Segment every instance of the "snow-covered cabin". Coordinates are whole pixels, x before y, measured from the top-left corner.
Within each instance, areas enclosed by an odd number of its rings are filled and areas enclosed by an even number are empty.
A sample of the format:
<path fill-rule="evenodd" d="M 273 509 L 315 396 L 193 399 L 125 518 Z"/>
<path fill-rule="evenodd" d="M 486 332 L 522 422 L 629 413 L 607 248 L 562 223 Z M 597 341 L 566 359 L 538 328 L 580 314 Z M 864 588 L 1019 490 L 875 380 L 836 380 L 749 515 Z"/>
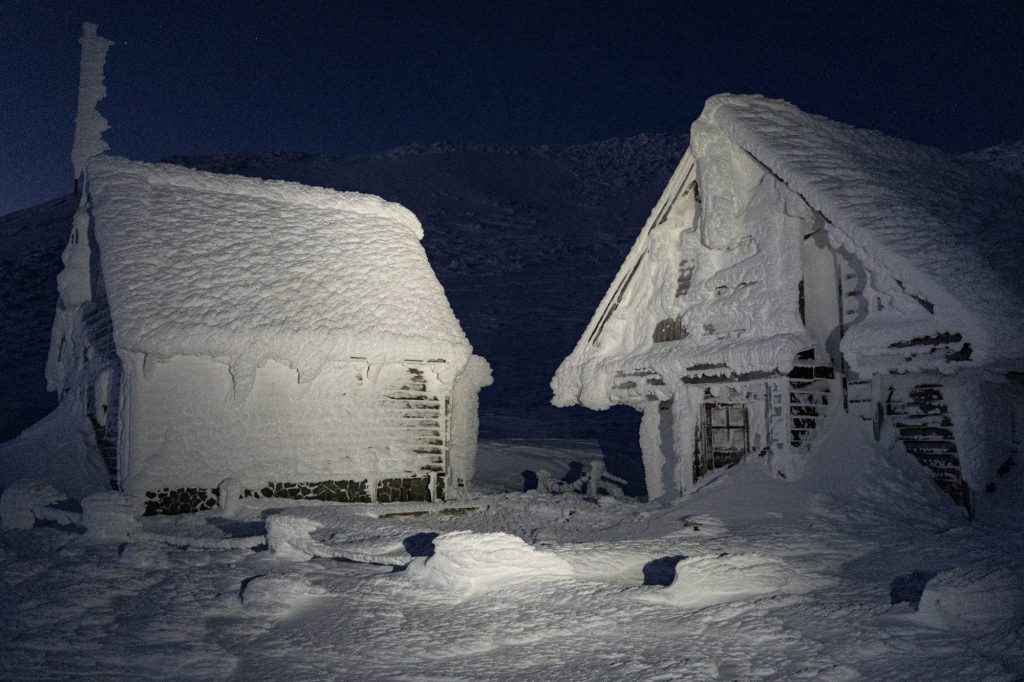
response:
<path fill-rule="evenodd" d="M 488 364 L 473 352 L 421 247 L 422 227 L 410 210 L 375 196 L 96 156 L 85 165 L 80 203 L 58 281 L 60 295 L 47 370 L 48 386 L 60 394 L 64 419 L 88 419 L 115 488 L 145 497 L 148 513 L 190 511 L 214 506 L 223 481 L 244 495 L 375 502 L 442 499 L 471 479 L 476 447 L 478 390 L 491 382 Z"/>
<path fill-rule="evenodd" d="M 766 455 L 774 472 L 794 471 L 819 432 L 841 411 L 859 415 L 882 447 L 914 456 L 956 501 L 970 508 L 970 496 L 992 486 L 1011 464 L 1021 417 L 1021 400 L 1013 386 L 1024 366 L 1024 248 L 1024 182 L 1001 171 L 964 163 L 936 150 L 807 114 L 788 103 L 756 96 L 713 96 L 691 129 L 691 144 L 574 351 L 560 366 L 552 382 L 556 406 L 583 405 L 597 410 L 624 404 L 643 411 L 640 438 L 650 499 L 684 494 L 709 470 L 732 465 L 747 454 Z"/>

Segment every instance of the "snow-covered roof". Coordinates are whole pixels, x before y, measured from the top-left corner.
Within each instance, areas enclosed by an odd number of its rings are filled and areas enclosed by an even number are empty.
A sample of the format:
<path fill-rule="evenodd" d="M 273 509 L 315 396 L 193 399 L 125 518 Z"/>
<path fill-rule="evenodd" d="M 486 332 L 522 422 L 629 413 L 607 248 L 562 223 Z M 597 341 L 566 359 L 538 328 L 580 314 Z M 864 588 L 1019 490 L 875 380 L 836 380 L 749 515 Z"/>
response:
<path fill-rule="evenodd" d="M 88 163 L 86 184 L 118 348 L 163 357 L 201 354 L 227 360 L 234 371 L 246 372 L 270 357 L 298 368 L 303 379 L 315 376 L 325 361 L 365 358 L 369 362 L 444 359 L 457 371 L 472 351 L 420 244 L 423 229 L 414 215 L 402 206 L 371 195 L 203 172 L 165 164 L 146 164 L 103 155 Z"/>
<path fill-rule="evenodd" d="M 988 337 L 990 347 L 981 349 L 989 358 L 1024 356 L 1024 270 L 1021 263 L 1024 228 L 1024 182 L 997 169 L 962 162 L 941 151 L 805 113 L 787 102 L 756 96 L 719 95 L 709 99 L 700 119 L 718 128 L 804 198 L 810 206 L 824 215 L 847 246 L 877 262 L 908 291 L 966 319 L 970 328 L 963 331 Z"/>
<path fill-rule="evenodd" d="M 1024 185 L 1016 176 L 989 165 L 954 157 L 933 149 L 808 114 L 781 100 L 724 94 L 710 98 L 691 133 L 691 145 L 574 351 L 565 359 L 552 382 L 555 405 L 583 404 L 599 408 L 609 405 L 608 385 L 618 370 L 665 363 L 678 377 L 677 365 L 707 357 L 706 343 L 694 336 L 654 348 L 648 328 L 638 329 L 624 318 L 651 315 L 636 308 L 649 304 L 650 296 L 628 294 L 631 288 L 666 285 L 649 279 L 657 269 L 649 261 L 679 256 L 652 241 L 667 211 L 685 194 L 690 180 L 702 174 L 703 222 L 724 221 L 721 234 L 704 224 L 701 238 L 731 239 L 743 207 L 727 203 L 739 200 L 727 185 L 736 181 L 711 157 L 730 144 L 751 157 L 823 217 L 831 241 L 866 264 L 881 283 L 923 302 L 919 319 L 906 319 L 890 313 L 847 329 L 843 351 L 876 352 L 897 339 L 959 332 L 972 344 L 974 363 L 1018 368 L 1024 357 L 1024 269 L 1021 265 L 1024 230 Z M 788 370 L 776 351 L 759 370 Z M 778 351 L 777 340 L 791 336 L 763 333 L 757 336 Z M 723 342 L 719 354 L 735 356 Z"/>

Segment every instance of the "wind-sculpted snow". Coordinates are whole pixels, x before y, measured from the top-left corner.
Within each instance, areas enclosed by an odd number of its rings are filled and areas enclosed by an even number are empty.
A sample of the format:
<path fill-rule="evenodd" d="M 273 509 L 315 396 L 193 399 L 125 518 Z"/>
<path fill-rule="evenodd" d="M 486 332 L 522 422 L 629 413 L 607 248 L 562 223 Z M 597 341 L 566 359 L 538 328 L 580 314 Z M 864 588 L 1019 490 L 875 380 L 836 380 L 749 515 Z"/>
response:
<path fill-rule="evenodd" d="M 461 367 L 471 350 L 419 243 L 423 231 L 412 212 L 374 196 L 186 170 L 179 167 L 101 158 L 90 163 L 87 182 L 118 348 L 166 358 L 175 355 L 204 355 L 226 358 L 243 371 L 271 357 L 297 367 L 304 379 L 317 374 L 324 361 L 359 357 L 372 361 L 448 358 Z"/>
<path fill-rule="evenodd" d="M 431 556 L 414 559 L 407 567 L 406 573 L 415 580 L 453 592 L 458 595 L 470 596 L 497 589 L 509 589 L 518 583 L 572 577 L 572 568 L 564 559 L 526 544 L 521 538 L 504 533 L 476 533 L 469 531 L 458 531 L 444 534 L 434 539 L 434 552 Z"/>

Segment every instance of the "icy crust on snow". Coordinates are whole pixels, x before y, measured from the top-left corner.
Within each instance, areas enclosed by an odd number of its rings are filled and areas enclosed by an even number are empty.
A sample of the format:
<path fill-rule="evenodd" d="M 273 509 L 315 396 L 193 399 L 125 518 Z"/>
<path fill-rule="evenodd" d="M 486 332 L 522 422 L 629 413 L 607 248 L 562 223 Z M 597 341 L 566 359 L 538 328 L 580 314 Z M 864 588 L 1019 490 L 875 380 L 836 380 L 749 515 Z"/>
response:
<path fill-rule="evenodd" d="M 446 359 L 456 372 L 468 359 L 471 349 L 420 244 L 423 229 L 411 211 L 376 196 L 196 171 L 165 164 L 148 164 L 101 156 L 88 165 L 87 186 L 118 348 L 165 358 L 177 355 L 206 355 L 229 360 L 235 377 L 249 375 L 269 357 L 298 369 L 302 380 L 313 378 L 326 361 L 361 357 L 369 362 Z"/>
<path fill-rule="evenodd" d="M 89 159 L 105 152 L 110 148 L 101 136 L 109 127 L 107 120 L 96 110 L 97 103 L 106 96 L 103 73 L 107 51 L 114 42 L 97 35 L 97 25 L 92 23 L 84 23 L 82 27 L 83 32 L 79 42 L 82 46 L 78 102 L 72 159 L 75 179 L 80 177 Z"/>
<path fill-rule="evenodd" d="M 943 152 L 802 112 L 787 102 L 755 96 L 718 95 L 709 99 L 699 121 L 716 127 L 781 179 L 830 222 L 830 237 L 859 257 L 892 284 L 934 304 L 936 321 L 963 321 L 979 363 L 1019 357 L 1024 349 L 1024 322 L 1019 314 L 1024 307 L 1024 278 L 1020 264 L 1020 235 L 1024 222 L 1024 188 L 1018 178 L 998 170 L 964 164 Z M 866 334 L 856 342 L 870 345 L 872 335 Z"/>

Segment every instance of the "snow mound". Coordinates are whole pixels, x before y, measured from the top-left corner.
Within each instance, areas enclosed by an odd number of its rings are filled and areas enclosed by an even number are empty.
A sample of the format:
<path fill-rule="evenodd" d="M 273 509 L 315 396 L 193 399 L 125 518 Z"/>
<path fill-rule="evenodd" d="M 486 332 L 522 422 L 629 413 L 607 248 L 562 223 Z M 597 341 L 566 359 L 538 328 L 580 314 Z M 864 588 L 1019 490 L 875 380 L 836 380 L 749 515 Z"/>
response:
<path fill-rule="evenodd" d="M 528 581 L 573 578 L 573 571 L 568 562 L 561 558 L 528 545 L 520 538 L 504 533 L 476 533 L 469 531 L 457 531 L 441 535 L 434 539 L 434 555 L 418 558 L 408 564 L 407 573 L 415 579 L 468 596 L 485 592 Z"/>
<path fill-rule="evenodd" d="M 941 573 L 927 583 L 921 596 L 916 618 L 924 624 L 939 628 L 978 634 L 996 631 L 1011 631 L 1024 627 L 1024 570 L 1020 567 L 1010 567 L 979 563 L 969 566 L 963 566 Z"/>
<path fill-rule="evenodd" d="M 305 561 L 315 557 L 341 559 L 354 562 L 396 566 L 404 566 L 412 556 L 407 547 L 408 538 L 427 531 L 419 526 L 393 525 L 378 519 L 361 507 L 354 511 L 332 507 L 302 507 L 289 509 L 268 517 L 266 538 L 270 552 L 280 558 L 298 561 Z"/>
<path fill-rule="evenodd" d="M 17 438 L 0 445 L 0 487 L 5 487 L 22 478 L 43 479 L 58 490 L 75 499 L 109 489 L 109 479 L 101 456 L 96 446 L 91 426 L 85 418 L 75 415 L 73 401 L 67 399 L 48 415 L 25 431 Z"/>
<path fill-rule="evenodd" d="M 35 510 L 40 507 L 64 500 L 66 497 L 47 482 L 30 479 L 21 479 L 8 486 L 0 497 L 0 528 L 7 530 L 12 529 L 27 530 L 33 527 L 36 519 Z"/>
<path fill-rule="evenodd" d="M 266 574 L 243 580 L 239 596 L 244 607 L 260 611 L 277 612 L 299 605 L 301 602 L 328 593 L 325 589 L 311 584 L 303 577 L 279 574 Z"/>
<path fill-rule="evenodd" d="M 658 593 L 655 598 L 690 608 L 701 608 L 712 605 L 744 600 L 780 592 L 795 593 L 807 591 L 807 586 L 796 584 L 793 579 L 794 572 L 780 559 L 753 553 L 741 554 L 707 555 L 682 560 L 677 563 L 675 569 L 675 578 L 671 585 Z"/>

